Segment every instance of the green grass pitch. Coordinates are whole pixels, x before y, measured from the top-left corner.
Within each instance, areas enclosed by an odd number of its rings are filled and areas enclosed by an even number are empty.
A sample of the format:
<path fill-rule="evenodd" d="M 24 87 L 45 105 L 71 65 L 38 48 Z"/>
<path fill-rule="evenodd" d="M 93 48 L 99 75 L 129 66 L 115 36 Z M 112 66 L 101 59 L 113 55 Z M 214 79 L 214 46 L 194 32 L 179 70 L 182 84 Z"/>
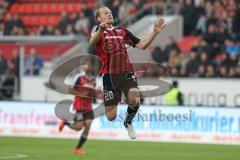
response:
<path fill-rule="evenodd" d="M 98 141 L 90 140 L 85 144 L 86 155 L 81 157 L 77 155 L 72 154 L 72 151 L 78 140 L 68 139 L 26 138 L 6 137 L 0 137 L 0 160 L 10 160 L 8 159 L 21 160 L 239 160 L 240 156 L 240 146 L 222 145 L 194 144 L 161 143 L 155 142 L 145 142 L 123 141 Z"/>

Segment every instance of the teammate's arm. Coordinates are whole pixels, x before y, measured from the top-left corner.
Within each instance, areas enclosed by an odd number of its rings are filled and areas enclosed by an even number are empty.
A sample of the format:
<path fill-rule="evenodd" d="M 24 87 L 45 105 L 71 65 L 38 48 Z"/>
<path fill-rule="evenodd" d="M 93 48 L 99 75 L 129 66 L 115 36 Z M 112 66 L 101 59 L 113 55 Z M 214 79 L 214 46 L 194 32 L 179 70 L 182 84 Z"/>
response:
<path fill-rule="evenodd" d="M 74 86 L 70 87 L 69 89 L 69 93 L 72 94 L 77 95 L 75 96 L 86 97 L 88 94 L 88 90 L 87 92 L 85 88 L 84 88 L 82 83 L 81 82 L 81 77 L 79 77 L 75 83 Z"/>
<path fill-rule="evenodd" d="M 153 31 L 147 36 L 139 41 L 136 45 L 136 47 L 143 50 L 147 48 L 152 42 L 158 34 L 162 31 L 165 26 L 164 20 L 165 19 L 161 18 L 155 22 L 154 25 Z"/>

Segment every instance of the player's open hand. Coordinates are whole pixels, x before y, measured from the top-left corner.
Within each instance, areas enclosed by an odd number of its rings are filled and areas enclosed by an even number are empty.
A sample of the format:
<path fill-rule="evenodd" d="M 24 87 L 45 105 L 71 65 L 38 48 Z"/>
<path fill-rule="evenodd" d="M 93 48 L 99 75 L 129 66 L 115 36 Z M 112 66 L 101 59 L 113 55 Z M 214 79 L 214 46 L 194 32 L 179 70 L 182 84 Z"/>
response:
<path fill-rule="evenodd" d="M 161 18 L 154 23 L 154 27 L 153 32 L 156 34 L 160 33 L 163 29 L 165 26 L 165 22 L 163 18 Z"/>

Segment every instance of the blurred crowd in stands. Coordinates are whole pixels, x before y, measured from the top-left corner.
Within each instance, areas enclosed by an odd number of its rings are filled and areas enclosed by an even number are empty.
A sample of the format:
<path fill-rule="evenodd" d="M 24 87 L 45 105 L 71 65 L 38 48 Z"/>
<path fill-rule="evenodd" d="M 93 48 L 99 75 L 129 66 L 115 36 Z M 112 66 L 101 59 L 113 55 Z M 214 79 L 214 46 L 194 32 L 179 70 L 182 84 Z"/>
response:
<path fill-rule="evenodd" d="M 2 52 L 0 49 L 0 76 L 8 74 L 12 74 L 18 76 L 19 74 L 19 70 L 20 60 L 19 53 L 17 49 L 14 49 L 12 55 L 12 59 L 8 60 L 4 57 Z M 24 64 L 24 75 L 36 75 L 36 76 L 40 74 L 40 71 L 43 66 L 43 61 L 38 55 L 35 49 L 36 48 L 31 48 L 28 54 L 25 55 Z"/>
<path fill-rule="evenodd" d="M 182 53 L 179 48 L 176 42 L 170 38 L 170 43 L 164 49 L 160 47 L 156 47 L 152 53 L 153 59 L 160 63 L 166 63 L 170 70 L 169 72 L 169 76 L 174 77 L 205 77 L 240 78 L 240 63 L 239 59 L 240 55 L 240 0 L 196 0 L 194 4 L 191 0 L 184 1 L 178 1 L 178 8 L 179 14 L 183 15 L 184 19 L 184 35 L 194 35 L 199 37 L 199 41 L 193 45 L 191 51 L 187 53 Z M 169 3 L 169 9 L 171 9 L 171 3 Z"/>
<path fill-rule="evenodd" d="M 0 49 L 0 99 L 3 98 L 12 98 L 14 91 L 19 92 L 20 83 L 19 78 L 20 80 L 20 60 L 19 53 L 17 49 L 14 49 L 12 55 L 12 59 L 8 60 L 2 55 L 4 55 Z M 36 76 L 40 75 L 40 72 L 43 66 L 43 61 L 38 55 L 35 49 L 31 48 L 29 53 L 25 58 L 23 63 L 24 67 L 24 75 L 29 76 Z"/>
<path fill-rule="evenodd" d="M 208 41 L 203 37 L 194 45 L 189 53 L 182 53 L 175 42 L 173 41 L 166 46 L 165 49 L 161 49 L 161 47 L 155 47 L 152 53 L 152 58 L 157 62 L 165 65 L 169 67 L 169 72 L 168 76 L 173 77 L 190 77 L 211 78 L 215 77 L 226 78 L 240 78 L 240 72 L 239 55 L 240 57 L 239 46 L 231 39 L 227 39 L 222 43 L 217 42 L 213 45 L 208 45 Z"/>
<path fill-rule="evenodd" d="M 14 91 L 19 91 L 18 89 L 14 88 L 14 86 L 18 86 L 17 83 L 19 83 L 19 56 L 17 50 L 14 50 L 11 60 L 6 60 L 4 56 L 3 55 L 2 51 L 0 51 L 0 100 L 4 98 L 12 98 Z"/>
<path fill-rule="evenodd" d="M 147 3 L 147 0 L 130 0 L 132 1 L 124 0 L 116 0 L 112 1 L 108 0 L 104 0 L 106 1 L 100 2 L 102 1 L 96 2 L 94 9 L 90 8 L 85 4 L 82 5 L 82 9 L 79 13 L 73 12 L 75 13 L 68 13 L 64 11 L 61 14 L 60 20 L 57 26 L 50 25 L 44 26 L 42 25 L 38 27 L 37 31 L 32 33 L 28 33 L 25 26 L 23 21 L 17 13 L 15 14 L 8 13 L 5 22 L 1 13 L 0 15 L 0 35 L 30 35 L 71 35 L 82 34 L 88 36 L 91 30 L 92 26 L 96 25 L 95 17 L 93 12 L 102 5 L 106 5 L 112 10 L 116 25 L 122 20 L 124 20 L 135 13 L 142 8 L 143 4 Z M 7 3 L 13 2 L 13 0 Z"/>

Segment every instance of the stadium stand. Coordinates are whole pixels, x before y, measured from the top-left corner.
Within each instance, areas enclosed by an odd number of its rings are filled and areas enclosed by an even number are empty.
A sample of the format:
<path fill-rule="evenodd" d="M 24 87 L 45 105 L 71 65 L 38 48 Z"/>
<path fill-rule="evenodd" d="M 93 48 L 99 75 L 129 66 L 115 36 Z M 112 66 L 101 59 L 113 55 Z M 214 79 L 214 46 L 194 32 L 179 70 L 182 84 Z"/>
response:
<path fill-rule="evenodd" d="M 11 19 L 11 15 L 19 15 L 21 20 L 23 21 L 25 28 L 25 32 L 28 34 L 37 34 L 36 32 L 38 31 L 44 26 L 48 28 L 53 28 L 57 28 L 58 25 L 61 20 L 61 14 L 63 11 L 67 13 L 70 19 L 72 18 L 77 18 L 75 13 L 77 13 L 91 9 L 93 9 L 94 5 L 94 1 L 90 0 L 91 1 L 86 1 L 86 3 L 83 1 L 76 1 L 72 0 L 68 1 L 60 0 L 53 1 L 41 0 L 37 1 L 17 0 L 10 6 L 5 17 L 6 21 L 10 21 L 8 20 Z M 52 34 L 57 33 L 55 32 L 60 33 L 51 29 L 53 30 L 45 33 L 39 33 L 42 34 Z"/>

